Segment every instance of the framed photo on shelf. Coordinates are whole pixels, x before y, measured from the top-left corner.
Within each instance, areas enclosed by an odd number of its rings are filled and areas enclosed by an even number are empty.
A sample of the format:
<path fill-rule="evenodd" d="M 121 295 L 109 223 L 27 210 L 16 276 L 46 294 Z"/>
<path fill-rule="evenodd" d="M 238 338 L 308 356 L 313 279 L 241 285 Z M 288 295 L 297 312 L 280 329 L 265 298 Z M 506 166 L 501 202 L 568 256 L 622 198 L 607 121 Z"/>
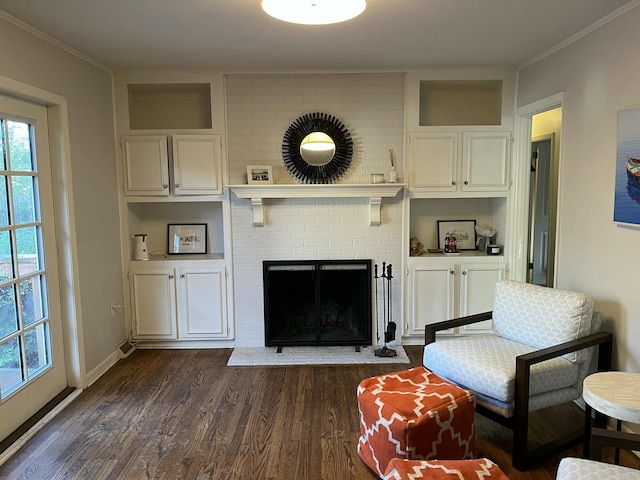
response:
<path fill-rule="evenodd" d="M 207 224 L 168 224 L 168 254 L 207 254 Z"/>
<path fill-rule="evenodd" d="M 446 221 L 437 221 L 438 231 L 438 248 L 444 250 L 445 246 L 445 239 L 448 234 L 452 234 L 456 237 L 457 249 L 460 250 L 472 250 L 476 249 L 476 234 L 475 230 L 476 220 L 448 220 Z"/>
<path fill-rule="evenodd" d="M 273 184 L 273 175 L 271 166 L 253 166 L 249 165 L 251 166 L 247 166 L 247 176 L 248 184 Z"/>

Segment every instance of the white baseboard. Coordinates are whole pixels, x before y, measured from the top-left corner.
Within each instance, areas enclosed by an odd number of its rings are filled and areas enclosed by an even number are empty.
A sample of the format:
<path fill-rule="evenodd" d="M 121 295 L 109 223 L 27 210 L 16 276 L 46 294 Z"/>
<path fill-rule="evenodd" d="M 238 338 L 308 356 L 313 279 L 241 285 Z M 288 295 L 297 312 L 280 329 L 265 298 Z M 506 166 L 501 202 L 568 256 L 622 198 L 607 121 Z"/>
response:
<path fill-rule="evenodd" d="M 66 397 L 48 413 L 34 425 L 0 455 L 0 467 L 9 459 L 45 426 L 66 407 L 82 393 L 83 389 L 77 389 Z"/>
<path fill-rule="evenodd" d="M 86 387 L 90 386 L 119 361 L 120 359 L 117 348 L 115 351 L 110 354 L 107 358 L 91 371 L 87 373 L 85 380 Z"/>

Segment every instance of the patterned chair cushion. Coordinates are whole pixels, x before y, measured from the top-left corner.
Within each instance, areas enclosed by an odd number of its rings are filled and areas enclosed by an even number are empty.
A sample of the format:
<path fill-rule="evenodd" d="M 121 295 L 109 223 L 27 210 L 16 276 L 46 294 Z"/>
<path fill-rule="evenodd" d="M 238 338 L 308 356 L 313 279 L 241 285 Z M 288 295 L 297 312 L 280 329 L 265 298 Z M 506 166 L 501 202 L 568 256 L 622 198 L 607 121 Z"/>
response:
<path fill-rule="evenodd" d="M 443 339 L 425 346 L 423 354 L 423 365 L 440 376 L 454 383 L 474 391 L 479 395 L 493 398 L 501 402 L 509 403 L 514 400 L 515 390 L 515 357 L 536 350 L 536 348 L 519 343 L 491 334 L 459 337 L 451 340 Z M 579 366 L 563 358 L 559 357 L 536 364 L 531 368 L 530 387 L 530 396 L 574 386 L 578 381 Z M 576 398 L 581 394 L 578 389 Z"/>
<path fill-rule="evenodd" d="M 445 480 L 472 480 L 485 479 L 490 480 L 508 480 L 508 478 L 500 469 L 497 465 L 488 459 L 484 458 L 472 460 L 438 460 L 428 461 L 397 459 L 392 459 L 388 465 L 383 480 L 413 480 L 422 479 Z"/>
<path fill-rule="evenodd" d="M 437 459 L 470 459 L 475 457 L 475 396 L 473 392 L 455 386 L 422 367 L 407 370 L 365 379 L 359 385 L 357 391 L 358 408 L 360 415 L 360 437 L 358 445 L 358 454 L 367 465 L 381 477 L 384 473 L 389 461 L 394 458 L 402 458 L 424 460 Z"/>
<path fill-rule="evenodd" d="M 559 465 L 556 480 L 640 480 L 640 470 L 630 468 L 586 459 L 566 457 L 562 459 Z"/>
<path fill-rule="evenodd" d="M 593 310 L 592 298 L 585 294 L 534 285 L 522 282 L 503 281 L 496 284 L 496 289 L 493 314 L 493 327 L 499 335 L 514 341 L 540 349 L 555 345 L 588 335 L 591 331 L 591 321 Z M 585 361 L 588 353 L 584 350 L 576 353 L 570 353 L 565 356 L 568 360 L 581 363 Z"/>

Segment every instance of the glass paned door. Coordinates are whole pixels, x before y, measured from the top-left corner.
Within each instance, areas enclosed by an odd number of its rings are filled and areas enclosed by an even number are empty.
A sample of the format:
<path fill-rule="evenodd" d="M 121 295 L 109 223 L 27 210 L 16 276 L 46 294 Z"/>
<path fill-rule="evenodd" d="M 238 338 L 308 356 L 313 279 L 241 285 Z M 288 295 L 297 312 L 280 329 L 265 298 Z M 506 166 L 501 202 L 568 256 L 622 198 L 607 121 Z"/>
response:
<path fill-rule="evenodd" d="M 58 281 L 52 189 L 48 150 L 46 107 L 0 96 L 0 418 L 0 440 L 13 431 L 66 386 Z"/>
<path fill-rule="evenodd" d="M 2 154 L 2 190 L 0 221 L 0 398 L 6 397 L 51 365 L 49 324 L 43 299 L 46 286 L 43 264 L 41 224 L 38 206 L 38 171 L 34 154 L 33 127 L 25 122 L 0 118 L 0 150 Z"/>

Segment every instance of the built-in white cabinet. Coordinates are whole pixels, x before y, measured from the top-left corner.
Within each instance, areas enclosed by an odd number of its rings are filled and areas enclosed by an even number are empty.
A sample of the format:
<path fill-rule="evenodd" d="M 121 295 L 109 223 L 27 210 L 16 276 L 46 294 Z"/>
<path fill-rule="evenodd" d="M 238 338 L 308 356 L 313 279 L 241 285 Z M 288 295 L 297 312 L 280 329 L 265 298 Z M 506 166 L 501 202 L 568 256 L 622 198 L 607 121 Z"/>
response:
<path fill-rule="evenodd" d="M 509 172 L 511 141 L 511 134 L 507 132 L 424 132 L 411 134 L 409 141 L 409 149 L 408 168 L 410 189 L 415 192 L 445 192 L 450 195 L 464 194 L 475 194 L 479 192 L 506 192 L 509 188 Z"/>
<path fill-rule="evenodd" d="M 505 268 L 502 259 L 486 258 L 471 255 L 467 257 L 439 258 L 420 257 L 411 259 L 408 271 L 409 279 L 409 322 L 407 327 L 409 336 L 423 337 L 425 325 L 445 320 L 492 310 L 496 283 L 504 277 Z M 457 329 L 444 330 L 441 334 L 466 334 L 483 333 L 491 330 L 491 321 Z"/>
<path fill-rule="evenodd" d="M 137 340 L 209 340 L 232 338 L 227 314 L 226 267 L 213 263 L 186 261 L 179 266 L 157 262 L 150 265 L 144 262 L 132 262 L 129 275 L 131 291 L 133 336 Z"/>
<path fill-rule="evenodd" d="M 221 139 L 219 135 L 135 135 L 122 137 L 124 184 L 124 194 L 139 196 L 199 195 L 212 195 L 222 193 L 222 172 Z"/>

